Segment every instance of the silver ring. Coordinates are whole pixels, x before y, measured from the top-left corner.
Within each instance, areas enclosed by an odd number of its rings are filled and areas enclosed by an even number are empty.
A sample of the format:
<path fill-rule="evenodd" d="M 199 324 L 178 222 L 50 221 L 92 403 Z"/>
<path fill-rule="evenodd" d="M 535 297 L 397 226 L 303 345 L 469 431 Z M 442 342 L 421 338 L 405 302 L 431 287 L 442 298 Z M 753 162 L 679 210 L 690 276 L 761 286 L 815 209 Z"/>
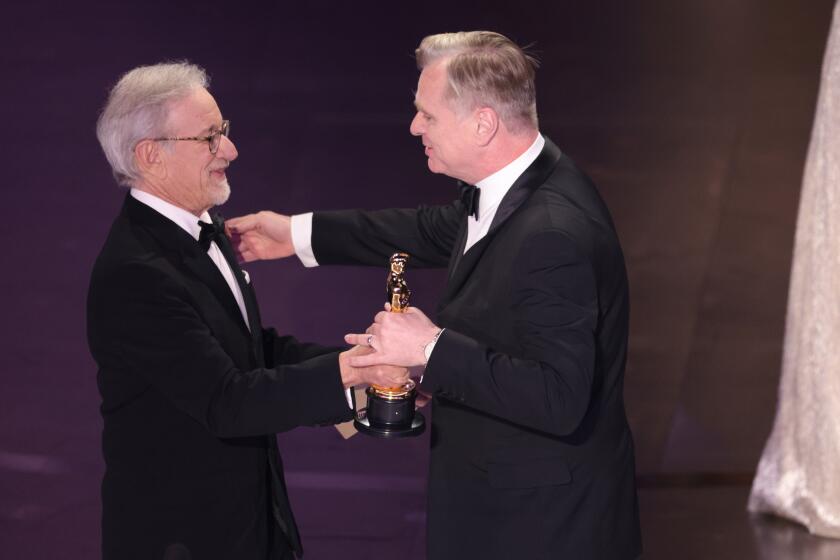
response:
<path fill-rule="evenodd" d="M 373 335 L 369 335 L 371 336 L 368 336 L 366 343 L 369 346 L 371 346 L 372 338 L 373 340 Z"/>

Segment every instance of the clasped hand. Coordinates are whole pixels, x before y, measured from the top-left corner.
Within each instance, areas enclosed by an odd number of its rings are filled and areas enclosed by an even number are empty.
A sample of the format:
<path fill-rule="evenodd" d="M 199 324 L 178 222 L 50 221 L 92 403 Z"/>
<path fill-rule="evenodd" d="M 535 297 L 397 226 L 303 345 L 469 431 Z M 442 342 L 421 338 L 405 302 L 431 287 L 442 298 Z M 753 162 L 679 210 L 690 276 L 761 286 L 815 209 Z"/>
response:
<path fill-rule="evenodd" d="M 354 367 L 365 367 L 389 364 L 397 366 L 408 367 L 420 366 L 425 364 L 424 346 L 438 334 L 439 328 L 420 310 L 412 306 L 400 313 L 391 313 L 389 304 L 385 304 L 385 310 L 376 315 L 373 323 L 364 334 L 345 334 L 345 341 L 351 344 L 370 347 L 374 352 L 350 357 L 349 364 Z"/>
<path fill-rule="evenodd" d="M 356 358 L 374 352 L 370 347 L 358 345 L 338 355 L 342 381 L 345 388 L 358 385 L 376 385 L 388 387 L 402 386 L 409 380 L 409 372 L 405 367 L 383 364 L 379 364 L 368 366 L 355 366 L 350 362 Z"/>

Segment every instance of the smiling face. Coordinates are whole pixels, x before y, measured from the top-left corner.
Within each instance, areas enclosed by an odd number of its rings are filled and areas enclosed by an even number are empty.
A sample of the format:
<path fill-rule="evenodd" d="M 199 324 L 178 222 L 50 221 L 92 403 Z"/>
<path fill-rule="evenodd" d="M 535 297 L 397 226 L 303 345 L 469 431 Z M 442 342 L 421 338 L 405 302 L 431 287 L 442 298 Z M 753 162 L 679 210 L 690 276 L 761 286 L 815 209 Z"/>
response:
<path fill-rule="evenodd" d="M 447 96 L 448 88 L 445 59 L 426 66 L 421 73 L 415 98 L 416 114 L 409 129 L 413 135 L 421 137 L 428 160 L 428 168 L 435 173 L 440 173 L 470 183 L 476 182 L 482 178 L 475 175 L 475 145 L 474 141 L 475 121 L 471 112 L 459 110 Z"/>
<path fill-rule="evenodd" d="M 227 137 L 222 136 L 216 153 L 211 155 L 208 142 L 187 140 L 171 142 L 171 149 L 162 150 L 161 154 L 166 171 L 161 186 L 173 203 L 198 215 L 212 207 L 225 203 L 231 192 L 225 173 L 226 167 L 239 155 L 234 145 Z M 205 137 L 220 129 L 222 125 L 222 115 L 214 99 L 206 89 L 200 87 L 187 97 L 173 103 L 170 109 L 167 125 L 167 133 L 173 137 Z"/>

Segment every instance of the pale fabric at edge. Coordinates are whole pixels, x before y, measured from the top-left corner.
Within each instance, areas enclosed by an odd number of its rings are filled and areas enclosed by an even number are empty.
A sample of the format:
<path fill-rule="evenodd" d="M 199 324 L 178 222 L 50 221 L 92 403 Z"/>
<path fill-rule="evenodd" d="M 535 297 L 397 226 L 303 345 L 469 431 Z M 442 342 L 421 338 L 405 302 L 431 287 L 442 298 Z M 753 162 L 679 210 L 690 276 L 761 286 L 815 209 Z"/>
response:
<path fill-rule="evenodd" d="M 775 422 L 758 467 L 748 505 L 749 511 L 775 513 L 805 525 L 814 534 L 840 538 L 840 6 L 835 5 L 833 21 L 823 62 L 821 85 L 803 181 L 797 225 L 787 315 L 782 369 Z"/>

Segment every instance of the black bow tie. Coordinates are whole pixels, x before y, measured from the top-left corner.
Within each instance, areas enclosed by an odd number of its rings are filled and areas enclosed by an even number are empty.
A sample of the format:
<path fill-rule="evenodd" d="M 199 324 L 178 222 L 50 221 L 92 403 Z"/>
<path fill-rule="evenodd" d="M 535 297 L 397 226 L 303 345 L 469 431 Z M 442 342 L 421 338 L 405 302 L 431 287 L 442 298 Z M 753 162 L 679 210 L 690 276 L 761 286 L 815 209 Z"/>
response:
<path fill-rule="evenodd" d="M 207 223 L 200 220 L 198 222 L 201 229 L 198 242 L 200 246 L 204 251 L 208 251 L 212 241 L 218 242 L 224 235 L 224 222 L 219 215 L 213 217 L 213 223 Z"/>
<path fill-rule="evenodd" d="M 461 182 L 460 185 L 460 199 L 467 211 L 467 215 L 472 215 L 477 221 L 478 219 L 480 189 L 472 185 Z"/>

